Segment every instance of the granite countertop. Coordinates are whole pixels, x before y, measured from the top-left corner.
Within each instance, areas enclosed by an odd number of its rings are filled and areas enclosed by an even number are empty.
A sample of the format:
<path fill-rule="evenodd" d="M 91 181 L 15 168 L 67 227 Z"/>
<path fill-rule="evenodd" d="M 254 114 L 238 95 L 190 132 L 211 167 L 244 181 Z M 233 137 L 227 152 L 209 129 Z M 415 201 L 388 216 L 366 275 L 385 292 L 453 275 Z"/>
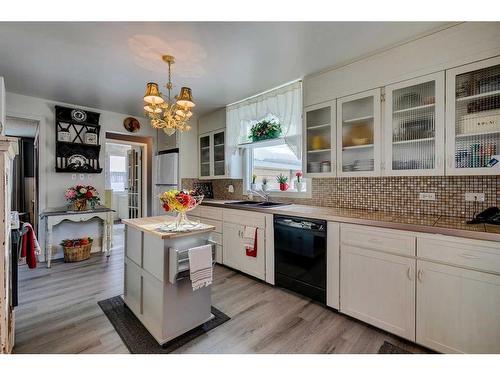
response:
<path fill-rule="evenodd" d="M 130 219 L 122 219 L 122 223 L 130 226 L 138 230 L 152 234 L 158 236 L 163 239 L 167 239 L 190 236 L 190 235 L 203 233 L 212 231 L 216 228 L 212 225 L 204 224 L 200 223 L 198 228 L 189 231 L 183 232 L 171 232 L 167 231 L 159 230 L 159 228 L 162 224 L 175 221 L 176 217 L 165 215 L 164 216 L 146 217 L 142 218 Z"/>
<path fill-rule="evenodd" d="M 93 209 L 86 210 L 80 211 L 71 210 L 69 206 L 62 206 L 60 207 L 47 208 L 39 214 L 42 217 L 48 216 L 67 215 L 86 214 L 104 212 L 114 212 L 114 210 L 105 206 L 97 206 Z"/>
<path fill-rule="evenodd" d="M 295 204 L 265 208 L 242 206 L 236 206 L 225 204 L 235 201 L 225 200 L 203 200 L 202 205 L 235 209 L 254 211 L 265 213 L 296 216 L 348 223 L 359 224 L 387 228 L 435 234 L 440 234 L 475 239 L 496 241 L 500 242 L 500 226 L 487 224 L 467 224 L 465 218 L 414 214 L 402 214 L 393 212 L 371 211 L 366 210 L 328 207 L 320 207 Z"/>

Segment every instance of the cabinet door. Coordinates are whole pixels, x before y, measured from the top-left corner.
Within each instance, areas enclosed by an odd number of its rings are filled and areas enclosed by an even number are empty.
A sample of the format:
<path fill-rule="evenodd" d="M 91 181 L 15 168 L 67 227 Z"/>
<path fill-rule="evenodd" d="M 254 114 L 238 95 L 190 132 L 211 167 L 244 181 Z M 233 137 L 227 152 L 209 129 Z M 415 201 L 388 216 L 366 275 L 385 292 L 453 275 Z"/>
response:
<path fill-rule="evenodd" d="M 380 169 L 381 141 L 380 136 L 381 112 L 380 89 L 377 89 L 338 99 L 337 104 L 337 176 L 375 176 L 380 175 Z"/>
<path fill-rule="evenodd" d="M 500 276 L 418 260 L 417 265 L 417 307 L 416 338 L 418 343 L 441 352 L 450 353 L 500 353 Z"/>
<path fill-rule="evenodd" d="M 214 177 L 225 177 L 226 173 L 225 147 L 225 131 L 218 131 L 213 133 L 213 162 L 214 164 L 213 169 L 213 173 Z"/>
<path fill-rule="evenodd" d="M 444 175 L 444 71 L 415 79 L 398 83 L 386 87 L 385 114 L 385 132 L 384 175 Z"/>
<path fill-rule="evenodd" d="M 304 143 L 303 148 L 305 155 L 303 159 L 303 170 L 307 177 L 328 177 L 335 176 L 336 171 L 335 162 L 335 121 L 336 117 L 335 100 L 325 104 L 311 106 L 304 109 Z"/>
<path fill-rule="evenodd" d="M 234 223 L 230 223 L 224 222 L 223 227 L 223 264 L 236 269 L 240 269 L 240 262 L 238 258 L 239 254 L 239 250 L 242 246 L 241 233 L 243 226 Z"/>
<path fill-rule="evenodd" d="M 447 174 L 456 175 L 483 175 L 498 174 L 500 170 L 498 164 L 492 168 L 492 156 L 500 154 L 500 56 L 492 59 L 486 60 L 452 69 L 447 71 L 446 82 L 446 122 Z"/>
<path fill-rule="evenodd" d="M 340 311 L 397 335 L 411 340 L 415 340 L 415 282 L 414 277 L 415 259 L 373 251 L 358 247 L 342 245 L 341 250 Z"/>
<path fill-rule="evenodd" d="M 211 176 L 211 158 L 212 160 L 211 153 L 211 138 L 210 134 L 206 134 L 208 135 L 203 135 L 199 137 L 199 152 L 200 168 L 199 172 L 200 178 L 206 178 Z"/>

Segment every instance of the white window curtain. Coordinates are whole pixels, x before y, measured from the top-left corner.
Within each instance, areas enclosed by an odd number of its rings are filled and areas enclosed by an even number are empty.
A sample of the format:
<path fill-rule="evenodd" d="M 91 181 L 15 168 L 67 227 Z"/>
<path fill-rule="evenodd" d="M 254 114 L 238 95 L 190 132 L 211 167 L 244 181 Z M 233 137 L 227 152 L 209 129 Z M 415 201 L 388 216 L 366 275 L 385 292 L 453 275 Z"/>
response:
<path fill-rule="evenodd" d="M 228 148 L 229 153 L 234 155 L 238 150 L 238 145 L 250 141 L 248 136 L 251 127 L 256 123 L 264 119 L 274 118 L 278 119 L 282 129 L 282 136 L 285 141 L 297 158 L 301 159 L 302 147 L 302 139 L 301 135 L 302 131 L 301 121 L 302 107 L 302 82 L 298 81 L 290 84 L 226 107 L 226 132 Z"/>

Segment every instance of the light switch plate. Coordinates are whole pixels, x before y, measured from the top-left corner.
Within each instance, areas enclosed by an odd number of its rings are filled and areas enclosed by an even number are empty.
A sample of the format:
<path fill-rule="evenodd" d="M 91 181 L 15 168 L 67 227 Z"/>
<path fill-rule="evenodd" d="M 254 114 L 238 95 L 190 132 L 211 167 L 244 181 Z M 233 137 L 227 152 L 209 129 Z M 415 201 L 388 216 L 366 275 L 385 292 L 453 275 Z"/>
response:
<path fill-rule="evenodd" d="M 484 202 L 485 200 L 485 194 L 483 193 L 465 193 L 465 201 L 471 201 Z"/>
<path fill-rule="evenodd" d="M 422 200 L 431 201 L 435 201 L 436 199 L 435 193 L 419 193 L 419 199 Z"/>

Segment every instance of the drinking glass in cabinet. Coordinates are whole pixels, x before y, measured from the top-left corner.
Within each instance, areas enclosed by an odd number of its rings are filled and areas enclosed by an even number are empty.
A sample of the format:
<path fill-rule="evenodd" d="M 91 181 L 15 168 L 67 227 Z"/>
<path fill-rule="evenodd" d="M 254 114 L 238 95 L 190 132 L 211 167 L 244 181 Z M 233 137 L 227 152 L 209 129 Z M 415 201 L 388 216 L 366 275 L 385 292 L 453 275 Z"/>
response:
<path fill-rule="evenodd" d="M 487 167 L 493 155 L 497 155 L 500 148 L 500 65 L 469 72 L 456 76 L 455 92 L 456 96 L 455 105 L 455 168 L 482 168 Z"/>
<path fill-rule="evenodd" d="M 436 87 L 435 81 L 431 80 L 423 83 L 394 90 L 392 97 L 392 170 L 410 170 L 433 169 L 435 162 L 435 135 L 436 107 L 435 103 Z"/>

